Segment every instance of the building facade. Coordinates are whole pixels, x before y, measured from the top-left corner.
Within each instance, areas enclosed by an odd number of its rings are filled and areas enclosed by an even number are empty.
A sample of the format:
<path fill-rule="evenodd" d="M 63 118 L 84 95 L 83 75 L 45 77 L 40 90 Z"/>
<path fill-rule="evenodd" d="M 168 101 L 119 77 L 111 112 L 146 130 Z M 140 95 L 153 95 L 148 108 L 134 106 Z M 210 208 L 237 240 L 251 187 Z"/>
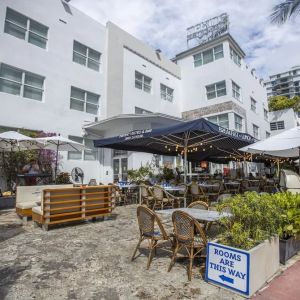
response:
<path fill-rule="evenodd" d="M 59 0 L 33 0 L 29 1 L 17 0 L 1 0 L 0 5 L 0 104 L 0 131 L 22 128 L 58 134 L 83 143 L 91 150 L 79 152 L 61 152 L 61 168 L 69 173 L 73 167 L 83 168 L 86 183 L 92 178 L 105 183 L 118 178 L 126 177 L 127 169 L 136 168 L 146 161 L 160 160 L 174 162 L 174 158 L 163 157 L 159 158 L 149 154 L 93 149 L 93 139 L 121 134 L 130 130 L 145 128 L 155 128 L 180 122 L 198 117 L 204 117 L 213 122 L 230 129 L 249 133 L 259 139 L 264 139 L 268 133 L 267 106 L 266 92 L 261 82 L 244 62 L 245 54 L 229 34 L 200 46 L 195 47 L 177 55 L 174 60 L 170 60 L 159 51 L 153 49 L 110 22 L 104 26 L 73 7 L 69 3 Z"/>
<path fill-rule="evenodd" d="M 277 96 L 285 96 L 289 98 L 291 98 L 297 95 L 300 96 L 300 66 L 295 66 L 290 69 L 290 70 L 280 73 L 269 76 L 269 80 L 265 82 L 265 83 L 267 90 L 267 95 L 268 97 Z"/>
<path fill-rule="evenodd" d="M 290 109 L 287 109 L 276 111 L 269 112 L 270 130 L 272 136 L 282 132 L 289 129 L 299 126 L 300 122 L 298 114 L 292 108 L 288 108 Z"/>

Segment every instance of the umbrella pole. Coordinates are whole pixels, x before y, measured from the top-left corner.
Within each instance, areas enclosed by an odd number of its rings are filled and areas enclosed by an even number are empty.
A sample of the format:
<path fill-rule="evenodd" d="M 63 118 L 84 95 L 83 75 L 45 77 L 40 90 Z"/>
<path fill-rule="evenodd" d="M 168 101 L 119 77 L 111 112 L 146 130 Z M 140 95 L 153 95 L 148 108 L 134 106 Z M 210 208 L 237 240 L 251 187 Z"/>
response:
<path fill-rule="evenodd" d="M 187 181 L 187 147 L 185 147 L 184 150 L 184 182 L 186 185 Z"/>
<path fill-rule="evenodd" d="M 58 159 L 58 153 L 59 143 L 58 141 L 56 152 L 56 156 L 55 169 L 54 173 L 55 179 L 55 184 L 56 182 L 57 171 Z"/>

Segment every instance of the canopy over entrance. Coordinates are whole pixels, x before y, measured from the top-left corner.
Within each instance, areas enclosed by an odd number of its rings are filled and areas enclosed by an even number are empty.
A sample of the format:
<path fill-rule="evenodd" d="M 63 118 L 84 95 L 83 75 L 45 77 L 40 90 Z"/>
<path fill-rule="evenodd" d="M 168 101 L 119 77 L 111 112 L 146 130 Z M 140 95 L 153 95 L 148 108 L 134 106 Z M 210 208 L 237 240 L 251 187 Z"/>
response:
<path fill-rule="evenodd" d="M 213 156 L 216 162 L 218 156 L 229 159 L 232 157 L 239 155 L 238 149 L 256 141 L 253 137 L 247 134 L 233 131 L 214 124 L 204 119 L 196 119 L 198 120 L 189 121 L 162 128 L 136 130 L 117 136 L 109 138 L 94 140 L 94 146 L 104 148 L 151 153 L 163 155 L 184 155 L 186 166 L 186 160 L 203 160 Z"/>

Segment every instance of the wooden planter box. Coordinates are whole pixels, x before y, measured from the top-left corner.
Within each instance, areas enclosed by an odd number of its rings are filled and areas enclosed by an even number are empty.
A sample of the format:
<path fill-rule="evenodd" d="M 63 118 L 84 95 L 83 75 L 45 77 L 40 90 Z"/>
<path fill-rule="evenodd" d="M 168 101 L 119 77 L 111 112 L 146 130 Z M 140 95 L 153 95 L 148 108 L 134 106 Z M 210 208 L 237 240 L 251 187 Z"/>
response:
<path fill-rule="evenodd" d="M 287 260 L 296 254 L 297 254 L 298 251 L 300 251 L 300 236 L 296 237 L 292 237 L 286 240 L 284 239 L 280 239 L 279 244 L 280 262 L 280 263 L 285 264 Z"/>
<path fill-rule="evenodd" d="M 248 251 L 223 245 L 216 242 L 208 243 L 206 271 L 206 280 L 212 283 L 231 290 L 245 297 L 250 297 L 264 285 L 279 269 L 279 237 L 275 237 L 265 241 Z"/>

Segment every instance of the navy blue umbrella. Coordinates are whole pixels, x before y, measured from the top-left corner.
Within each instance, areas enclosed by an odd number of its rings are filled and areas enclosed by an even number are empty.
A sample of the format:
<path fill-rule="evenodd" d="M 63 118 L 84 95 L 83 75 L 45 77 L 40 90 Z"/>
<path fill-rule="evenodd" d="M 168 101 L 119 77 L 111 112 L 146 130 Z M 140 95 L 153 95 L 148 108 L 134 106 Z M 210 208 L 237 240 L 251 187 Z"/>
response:
<path fill-rule="evenodd" d="M 183 122 L 175 125 L 154 129 L 146 129 L 136 130 L 117 136 L 109 138 L 94 140 L 94 146 L 104 148 L 151 153 L 163 155 L 183 155 L 184 159 L 184 173 L 186 182 L 186 170 L 187 159 L 200 161 L 212 157 L 216 161 L 218 156 L 229 159 L 237 155 L 243 156 L 237 149 L 255 142 L 257 140 L 249 134 L 238 132 L 224 128 L 201 118 L 201 119 Z"/>

